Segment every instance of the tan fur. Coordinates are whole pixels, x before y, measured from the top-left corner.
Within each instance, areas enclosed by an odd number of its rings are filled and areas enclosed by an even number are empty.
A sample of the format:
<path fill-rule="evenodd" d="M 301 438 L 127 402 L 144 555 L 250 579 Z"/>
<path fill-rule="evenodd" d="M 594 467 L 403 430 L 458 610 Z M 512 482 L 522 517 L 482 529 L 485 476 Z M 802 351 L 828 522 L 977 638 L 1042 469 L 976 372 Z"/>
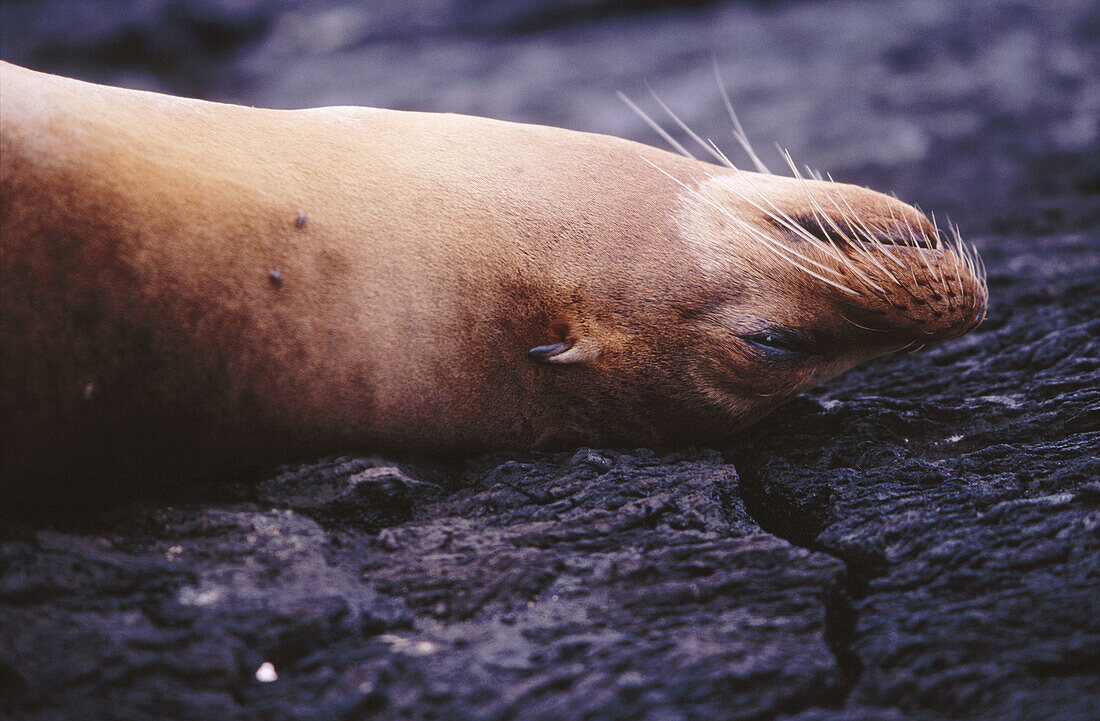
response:
<path fill-rule="evenodd" d="M 4 479 L 137 476 L 182 477 L 346 448 L 443 452 L 598 444 L 642 445 L 713 439 L 758 418 L 784 399 L 865 359 L 916 342 L 956 335 L 974 325 L 977 302 L 932 324 L 867 295 L 849 298 L 766 252 L 734 217 L 797 248 L 799 243 L 746 200 L 758 189 L 787 212 L 810 212 L 806 187 L 822 198 L 841 195 L 862 218 L 906 217 L 908 225 L 928 223 L 914 210 L 885 196 L 849 186 L 739 173 L 615 138 L 462 116 L 350 108 L 284 111 L 244 108 L 93 85 L 1 65 L 0 374 Z M 810 329 L 823 337 L 822 354 L 798 364 L 764 362 L 739 336 L 773 322 Z M 570 349 L 555 362 L 533 362 L 527 349 L 560 342 Z M 953 258 L 944 250 L 898 249 L 898 255 L 924 252 L 942 267 Z M 848 314 L 884 317 L 881 329 Z"/>

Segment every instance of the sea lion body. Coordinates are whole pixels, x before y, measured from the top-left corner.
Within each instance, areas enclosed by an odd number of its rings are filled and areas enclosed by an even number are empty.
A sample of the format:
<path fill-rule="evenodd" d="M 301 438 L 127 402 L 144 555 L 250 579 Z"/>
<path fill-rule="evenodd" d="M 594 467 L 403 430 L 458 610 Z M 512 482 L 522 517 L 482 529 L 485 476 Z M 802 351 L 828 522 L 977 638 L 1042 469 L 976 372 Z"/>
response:
<path fill-rule="evenodd" d="M 177 478 L 349 448 L 445 453 L 594 444 L 647 445 L 713 439 L 757 418 L 784 399 L 871 356 L 905 345 L 911 332 L 895 321 L 854 341 L 844 308 L 872 311 L 832 288 L 763 251 L 740 223 L 783 235 L 750 200 L 760 190 L 782 205 L 807 207 L 806 183 L 723 169 L 618 138 L 471 117 L 352 108 L 281 111 L 254 109 L 93 85 L 4 65 L 0 69 L 0 400 L 4 483 L 33 479 Z M 822 350 L 813 361 L 759 360 L 741 337 L 789 325 L 822 339 Z M 907 206 L 862 188 L 809 184 L 820 199 L 837 195 L 864 217 L 904 217 L 909 228 L 928 221 Z M 973 325 L 979 305 L 970 307 L 921 331 L 929 340 L 957 335 Z M 729 218 L 710 207 L 711 198 L 733 211 Z"/>

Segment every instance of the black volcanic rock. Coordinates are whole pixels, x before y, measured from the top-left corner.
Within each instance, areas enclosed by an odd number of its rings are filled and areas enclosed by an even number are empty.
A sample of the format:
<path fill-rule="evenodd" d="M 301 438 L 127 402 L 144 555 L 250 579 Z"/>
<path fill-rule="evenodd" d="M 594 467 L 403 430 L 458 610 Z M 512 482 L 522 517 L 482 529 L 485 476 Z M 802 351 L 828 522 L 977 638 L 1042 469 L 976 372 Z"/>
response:
<path fill-rule="evenodd" d="M 374 709 L 389 717 L 672 718 L 684 713 L 713 716 L 730 707 L 751 718 L 840 700 L 850 680 L 830 649 L 829 616 L 844 588 L 843 564 L 829 555 L 805 550 L 761 530 L 743 509 L 735 471 L 714 451 L 667 453 L 582 450 L 572 455 L 478 459 L 461 468 L 451 481 L 457 490 L 419 507 L 417 517 L 376 534 L 359 530 L 355 513 L 316 521 L 292 507 L 301 502 L 310 514 L 316 504 L 302 500 L 298 480 L 321 475 L 356 486 L 367 462 L 345 459 L 298 469 L 261 485 L 262 506 L 252 502 L 129 509 L 82 533 L 26 529 L 0 546 L 0 628 L 8 711 L 61 719 L 77 708 L 97 719 L 121 709 L 138 716 L 314 719 Z M 265 661 L 273 665 L 279 680 L 262 685 L 255 673 Z"/>

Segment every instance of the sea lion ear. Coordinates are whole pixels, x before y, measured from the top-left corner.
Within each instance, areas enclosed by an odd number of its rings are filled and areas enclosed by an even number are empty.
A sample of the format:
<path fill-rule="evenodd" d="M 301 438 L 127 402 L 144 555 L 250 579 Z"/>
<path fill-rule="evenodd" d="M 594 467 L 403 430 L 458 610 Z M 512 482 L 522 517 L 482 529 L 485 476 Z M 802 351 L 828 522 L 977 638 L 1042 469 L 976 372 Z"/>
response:
<path fill-rule="evenodd" d="M 534 347 L 528 351 L 528 357 L 538 362 L 563 364 L 578 363 L 592 363 L 599 357 L 599 346 L 595 341 L 582 338 L 580 339 L 571 339 L 553 344 Z"/>

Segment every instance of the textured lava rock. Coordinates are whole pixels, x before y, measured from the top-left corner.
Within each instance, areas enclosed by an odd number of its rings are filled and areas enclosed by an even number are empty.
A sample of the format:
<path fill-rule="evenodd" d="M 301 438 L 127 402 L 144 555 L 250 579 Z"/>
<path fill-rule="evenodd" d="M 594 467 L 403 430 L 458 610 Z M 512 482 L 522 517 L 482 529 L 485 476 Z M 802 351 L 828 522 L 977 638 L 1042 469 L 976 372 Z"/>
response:
<path fill-rule="evenodd" d="M 475 113 L 652 139 L 612 94 L 620 88 L 641 100 L 646 80 L 705 137 L 729 138 L 711 67 L 714 55 L 752 138 L 779 141 L 801 159 L 953 217 L 981 250 L 990 272 L 991 314 L 978 332 L 940 347 L 871 364 L 795 401 L 717 450 L 579 450 L 572 454 L 492 456 L 449 462 L 352 455 L 271 471 L 248 481 L 199 486 L 80 514 L 0 522 L 0 718 L 314 719 L 409 718 L 532 719 L 1100 719 L 1100 296 L 1100 13 L 1094 3 L 983 0 L 970 3 L 702 3 L 690 10 L 632 2 L 509 3 L 430 0 L 398 4 L 168 1 L 104 7 L 74 0 L 0 4 L 0 55 L 15 62 L 104 81 L 277 107 L 348 103 Z"/>
<path fill-rule="evenodd" d="M 830 649 L 828 614 L 843 586 L 843 564 L 827 554 L 809 551 L 762 531 L 743 509 L 735 470 L 714 451 L 663 454 L 582 450 L 573 455 L 478 459 L 461 468 L 450 484 L 459 489 L 419 507 L 415 518 L 375 534 L 357 527 L 358 512 L 339 514 L 330 506 L 316 521 L 305 515 L 325 503 L 300 495 L 311 477 L 352 490 L 363 483 L 363 460 L 347 459 L 296 469 L 258 487 L 264 505 L 252 502 L 127 509 L 97 528 L 76 533 L 32 529 L 0 546 L 0 628 L 8 711 L 44 718 L 69 718 L 75 709 L 95 719 L 122 715 L 308 719 L 374 710 L 388 717 L 680 718 L 726 714 L 750 719 L 840 701 L 850 680 Z M 278 680 L 262 685 L 255 673 L 264 662 L 273 664 Z M 416 484 L 407 471 L 382 470 Z"/>

